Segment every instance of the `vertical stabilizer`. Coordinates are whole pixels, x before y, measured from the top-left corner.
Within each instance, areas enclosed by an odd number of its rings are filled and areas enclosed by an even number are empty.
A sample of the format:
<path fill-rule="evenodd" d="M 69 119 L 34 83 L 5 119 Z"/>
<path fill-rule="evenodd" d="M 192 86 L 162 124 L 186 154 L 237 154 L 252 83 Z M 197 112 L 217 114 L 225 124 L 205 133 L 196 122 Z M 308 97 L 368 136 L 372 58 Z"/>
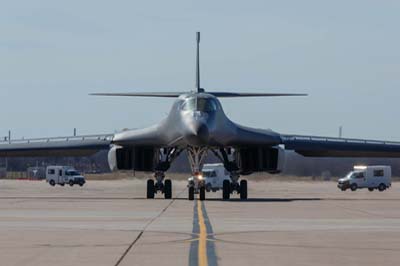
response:
<path fill-rule="evenodd" d="M 200 32 L 196 32 L 197 46 L 196 63 L 196 88 L 197 92 L 201 92 L 205 91 L 200 87 L 200 73 L 199 50 L 200 36 Z"/>

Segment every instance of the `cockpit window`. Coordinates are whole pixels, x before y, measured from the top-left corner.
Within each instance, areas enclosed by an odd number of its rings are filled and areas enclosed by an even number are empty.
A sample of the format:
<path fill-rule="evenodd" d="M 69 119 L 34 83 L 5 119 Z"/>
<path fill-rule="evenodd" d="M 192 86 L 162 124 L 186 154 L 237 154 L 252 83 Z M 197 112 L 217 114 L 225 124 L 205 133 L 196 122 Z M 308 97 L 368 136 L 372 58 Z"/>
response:
<path fill-rule="evenodd" d="M 216 110 L 217 108 L 217 106 L 214 99 L 206 98 L 197 98 L 197 106 L 196 110 L 204 112 L 212 112 Z"/>
<path fill-rule="evenodd" d="M 185 100 L 182 106 L 182 109 L 188 111 L 192 111 L 196 109 L 196 98 L 189 98 Z"/>
<path fill-rule="evenodd" d="M 194 98 L 190 98 L 186 99 L 182 106 L 182 109 L 184 110 L 195 111 L 193 110 L 204 112 L 212 112 L 217 110 L 217 106 L 218 106 L 215 100 L 211 98 L 207 98 L 198 97 Z"/>

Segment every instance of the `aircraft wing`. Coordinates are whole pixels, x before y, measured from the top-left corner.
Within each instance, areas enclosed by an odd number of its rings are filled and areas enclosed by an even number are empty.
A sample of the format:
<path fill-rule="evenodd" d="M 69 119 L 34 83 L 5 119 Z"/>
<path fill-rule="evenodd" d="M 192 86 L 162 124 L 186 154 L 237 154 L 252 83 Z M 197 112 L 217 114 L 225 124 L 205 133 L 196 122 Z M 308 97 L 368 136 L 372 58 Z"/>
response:
<path fill-rule="evenodd" d="M 113 137 L 112 133 L 107 135 L 91 135 L 67 137 L 45 138 L 27 139 L 7 141 L 0 141 L 0 157 L 28 157 L 51 156 L 88 156 L 104 149 L 109 149 Z"/>
<path fill-rule="evenodd" d="M 292 150 L 304 156 L 311 157 L 382 157 L 391 158 L 400 157 L 400 142 L 399 142 L 368 140 L 357 139 L 335 138 L 325 137 L 309 136 L 287 135 L 281 135 L 282 144 L 284 145 L 286 150 Z"/>

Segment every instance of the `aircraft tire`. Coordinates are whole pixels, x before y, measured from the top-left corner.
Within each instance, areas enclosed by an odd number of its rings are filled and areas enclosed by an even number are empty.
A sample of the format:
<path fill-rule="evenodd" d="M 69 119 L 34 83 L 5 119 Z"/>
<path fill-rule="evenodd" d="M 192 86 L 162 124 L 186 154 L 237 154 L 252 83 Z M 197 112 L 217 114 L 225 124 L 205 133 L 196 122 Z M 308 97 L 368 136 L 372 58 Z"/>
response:
<path fill-rule="evenodd" d="M 242 200 L 246 200 L 248 195 L 247 184 L 247 180 L 241 180 L 240 183 L 240 199 Z"/>
<path fill-rule="evenodd" d="M 199 199 L 202 201 L 206 200 L 205 199 L 205 193 L 206 191 L 204 186 L 200 188 L 199 191 Z"/>
<path fill-rule="evenodd" d="M 223 183 L 223 200 L 229 200 L 230 196 L 230 181 L 228 180 L 224 180 Z"/>
<path fill-rule="evenodd" d="M 194 187 L 189 187 L 188 192 L 188 199 L 192 201 L 194 200 Z"/>
<path fill-rule="evenodd" d="M 148 179 L 147 182 L 147 199 L 151 199 L 154 198 L 155 190 L 154 184 L 154 180 L 152 179 Z"/>
<path fill-rule="evenodd" d="M 164 193 L 165 199 L 171 199 L 172 197 L 172 183 L 170 179 L 166 179 L 164 183 Z"/>

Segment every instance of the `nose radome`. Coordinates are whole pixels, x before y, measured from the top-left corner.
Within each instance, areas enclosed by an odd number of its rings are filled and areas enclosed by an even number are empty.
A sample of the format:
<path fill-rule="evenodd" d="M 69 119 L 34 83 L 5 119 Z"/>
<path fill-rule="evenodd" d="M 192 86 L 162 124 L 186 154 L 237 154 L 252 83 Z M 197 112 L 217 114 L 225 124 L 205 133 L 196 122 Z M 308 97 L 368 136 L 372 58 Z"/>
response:
<path fill-rule="evenodd" d="M 208 139 L 208 133 L 209 135 L 208 128 L 205 124 L 200 123 L 202 124 L 200 124 L 195 128 L 197 133 L 196 135 L 200 138 L 203 139 Z"/>
<path fill-rule="evenodd" d="M 209 131 L 207 125 L 201 122 L 194 122 L 190 127 L 189 133 L 186 137 L 188 141 L 191 145 L 203 145 L 207 143 L 209 136 Z"/>

